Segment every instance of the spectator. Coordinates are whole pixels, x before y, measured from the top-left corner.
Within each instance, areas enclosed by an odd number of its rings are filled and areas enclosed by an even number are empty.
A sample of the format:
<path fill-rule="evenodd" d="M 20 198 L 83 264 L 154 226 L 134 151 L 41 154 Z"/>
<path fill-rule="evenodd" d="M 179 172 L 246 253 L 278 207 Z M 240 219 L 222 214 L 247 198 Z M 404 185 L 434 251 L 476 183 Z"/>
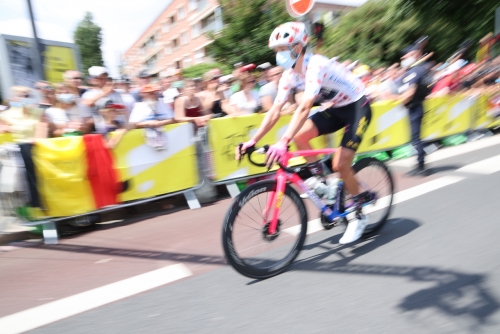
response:
<path fill-rule="evenodd" d="M 279 65 L 268 70 L 267 74 L 267 84 L 262 87 L 259 92 L 260 99 L 262 107 L 262 112 L 268 112 L 272 106 L 276 97 L 278 90 L 278 84 L 281 77 L 283 73 L 283 69 Z"/>
<path fill-rule="evenodd" d="M 167 107 L 173 115 L 174 105 L 174 100 L 179 96 L 179 92 L 177 88 L 173 88 L 171 84 L 172 84 L 173 77 L 172 76 L 168 76 L 166 77 L 161 79 L 161 85 L 163 100 Z"/>
<path fill-rule="evenodd" d="M 175 120 L 178 122 L 190 122 L 194 123 L 197 127 L 201 127 L 205 126 L 212 115 L 208 114 L 204 109 L 200 99 L 195 94 L 195 83 L 191 80 L 187 80 L 185 83 L 185 90 L 184 94 L 175 100 Z"/>
<path fill-rule="evenodd" d="M 27 87 L 19 86 L 15 86 L 11 88 L 9 103 L 10 108 L 4 111 L 0 115 L 0 121 L 3 125 L 4 130 L 12 133 L 15 141 L 30 141 L 36 138 L 46 138 L 48 131 L 47 124 L 42 116 L 44 111 L 38 107 L 36 100 L 33 96 L 33 92 Z"/>
<path fill-rule="evenodd" d="M 49 135 L 52 137 L 60 137 L 66 135 L 74 134 L 79 135 L 83 133 L 83 125 L 80 110 L 76 102 L 78 98 L 78 95 L 72 94 L 62 90 L 57 92 L 56 97 L 57 102 L 54 106 L 46 109 L 45 112 L 45 116 L 48 123 Z"/>
<path fill-rule="evenodd" d="M 398 87 L 396 81 L 398 78 L 399 67 L 391 66 L 381 75 L 381 82 L 378 88 L 378 96 L 375 98 L 382 99 L 386 99 L 392 95 L 398 94 Z"/>
<path fill-rule="evenodd" d="M 98 110 L 98 115 L 93 116 L 94 122 L 94 133 L 101 134 L 104 138 L 106 143 L 106 147 L 113 149 L 117 146 L 127 131 L 127 129 L 124 124 L 120 121 L 118 116 L 121 114 L 126 113 L 126 106 L 123 104 L 116 104 L 104 98 L 100 100 L 96 103 Z M 109 135 L 113 132 L 113 135 Z"/>
<path fill-rule="evenodd" d="M 243 83 L 242 90 L 238 92 L 233 94 L 230 99 L 231 113 L 233 115 L 240 115 L 251 114 L 257 112 L 261 109 L 260 102 L 260 98 L 258 93 L 254 89 L 256 84 L 256 80 L 252 75 L 248 75 L 243 79 Z"/>
<path fill-rule="evenodd" d="M 219 87 L 220 90 L 223 94 L 224 95 L 224 99 L 228 100 L 230 97 L 231 96 L 231 92 L 230 87 L 232 83 L 233 77 L 232 75 L 227 75 L 222 77 L 219 79 L 220 89 Z"/>
<path fill-rule="evenodd" d="M 459 77 L 459 71 L 466 63 L 458 60 L 452 64 L 445 69 L 439 76 L 438 74 L 438 80 L 434 86 L 432 90 L 431 96 L 438 97 L 436 96 L 441 96 L 449 94 L 454 88 L 458 87 Z"/>
<path fill-rule="evenodd" d="M 132 128 L 157 128 L 165 126 L 165 125 L 174 123 L 173 118 L 173 113 L 166 106 L 163 102 L 158 99 L 159 86 L 148 84 L 142 88 L 141 93 L 143 97 L 143 101 L 135 104 L 129 119 Z"/>
<path fill-rule="evenodd" d="M 83 122 L 85 122 L 98 113 L 95 103 L 103 98 L 111 101 L 114 103 L 123 104 L 121 94 L 115 90 L 115 84 L 109 80 L 107 68 L 94 66 L 89 69 L 89 73 L 92 78 L 93 88 L 84 93 L 81 100 Z"/>
<path fill-rule="evenodd" d="M 182 73 L 180 69 L 175 69 L 174 72 L 173 76 L 172 83 L 171 87 L 177 89 L 181 94 L 184 87 L 184 82 L 182 78 Z"/>
<path fill-rule="evenodd" d="M 208 113 L 226 115 L 227 105 L 227 100 L 224 95 L 222 89 L 226 89 L 226 87 L 220 87 L 219 82 L 220 76 L 215 74 L 211 71 L 206 73 L 203 77 L 204 81 L 206 85 L 206 90 L 200 93 L 199 96 L 202 102 L 203 109 L 207 111 Z"/>
<path fill-rule="evenodd" d="M 130 80 L 127 78 L 123 78 L 115 81 L 116 92 L 120 94 L 122 101 L 125 106 L 126 112 L 126 118 L 128 119 L 131 112 L 136 102 L 135 98 L 130 93 Z"/>
<path fill-rule="evenodd" d="M 271 64 L 268 62 L 265 63 L 258 66 L 257 65 L 257 69 L 260 73 L 260 77 L 258 81 L 258 85 L 259 87 L 263 87 L 264 86 L 270 82 L 269 77 L 269 71 L 273 68 Z"/>
<path fill-rule="evenodd" d="M 142 88 L 149 84 L 150 82 L 151 75 L 145 70 L 144 70 L 139 73 L 138 78 L 138 84 L 130 93 L 134 98 L 137 102 L 141 102 L 142 98 L 141 94 Z"/>
<path fill-rule="evenodd" d="M 82 77 L 79 71 L 70 70 L 66 71 L 63 75 L 64 82 L 66 86 L 70 89 L 70 93 L 79 96 L 77 97 L 82 97 L 82 96 L 87 90 L 81 87 L 82 83 Z"/>
<path fill-rule="evenodd" d="M 45 81 L 40 81 L 35 84 L 35 88 L 39 93 L 39 103 L 38 101 L 39 106 L 38 107 L 45 110 L 46 109 L 52 106 L 55 102 L 54 88 L 51 86 L 49 82 Z"/>

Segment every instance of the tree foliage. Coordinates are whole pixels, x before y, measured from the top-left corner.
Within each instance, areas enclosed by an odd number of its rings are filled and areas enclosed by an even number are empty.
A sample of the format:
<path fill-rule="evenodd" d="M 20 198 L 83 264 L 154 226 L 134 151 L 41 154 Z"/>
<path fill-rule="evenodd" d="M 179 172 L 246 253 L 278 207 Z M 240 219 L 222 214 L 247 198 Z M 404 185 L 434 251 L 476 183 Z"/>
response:
<path fill-rule="evenodd" d="M 224 75 L 229 74 L 231 73 L 231 69 L 228 65 L 219 63 L 201 63 L 203 64 L 199 64 L 191 66 L 182 70 L 182 76 L 185 78 L 198 78 L 202 77 L 205 73 L 212 69 L 216 68 L 220 69 L 223 74 Z"/>
<path fill-rule="evenodd" d="M 102 35 L 101 28 L 93 22 L 93 15 L 89 12 L 87 12 L 83 20 L 78 25 L 74 33 L 74 42 L 78 45 L 83 64 L 84 71 L 93 66 L 103 66 L 104 63 L 101 49 L 102 41 Z"/>
<path fill-rule="evenodd" d="M 239 62 L 260 64 L 266 62 L 275 63 L 275 55 L 268 47 L 268 40 L 271 33 L 277 26 L 292 19 L 287 13 L 284 0 L 249 0 L 245 1 L 237 0 L 220 0 L 222 9 L 224 26 L 221 32 L 217 34 L 209 34 L 209 37 L 215 41 L 207 47 L 208 54 L 221 63 L 230 64 L 234 64 Z"/>
<path fill-rule="evenodd" d="M 373 66 L 388 64 L 399 61 L 402 49 L 422 36 L 426 35 L 430 37 L 428 48 L 436 53 L 435 59 L 443 61 L 453 54 L 467 38 L 476 43 L 493 28 L 494 9 L 498 6 L 489 0 L 468 0 L 464 1 L 448 0 L 370 0 L 362 6 L 341 17 L 338 25 L 331 29 L 325 37 L 325 44 L 321 51 L 330 57 L 338 56 L 342 59 L 358 59 Z M 479 7 L 473 4 L 480 3 L 488 8 Z M 477 47 L 470 49 L 475 52 Z"/>

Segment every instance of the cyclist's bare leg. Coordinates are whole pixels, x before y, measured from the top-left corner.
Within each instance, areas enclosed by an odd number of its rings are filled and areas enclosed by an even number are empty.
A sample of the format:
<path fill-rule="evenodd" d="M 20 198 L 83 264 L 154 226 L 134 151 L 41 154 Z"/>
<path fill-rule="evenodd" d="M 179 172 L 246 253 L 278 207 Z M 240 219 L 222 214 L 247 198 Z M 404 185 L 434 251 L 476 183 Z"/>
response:
<path fill-rule="evenodd" d="M 352 150 L 344 147 L 339 147 L 337 151 L 335 152 L 333 160 L 333 170 L 340 173 L 340 176 L 343 180 L 346 188 L 349 193 L 353 196 L 359 195 L 359 186 L 358 182 L 355 177 L 355 174 L 352 168 L 352 163 L 355 153 L 356 152 Z"/>
<path fill-rule="evenodd" d="M 313 149 L 310 144 L 309 141 L 319 136 L 319 134 L 317 129 L 313 122 L 309 119 L 308 119 L 293 139 L 299 150 L 311 150 Z M 310 157 L 305 157 L 306 161 L 309 163 L 317 162 L 318 157 L 312 156 Z"/>

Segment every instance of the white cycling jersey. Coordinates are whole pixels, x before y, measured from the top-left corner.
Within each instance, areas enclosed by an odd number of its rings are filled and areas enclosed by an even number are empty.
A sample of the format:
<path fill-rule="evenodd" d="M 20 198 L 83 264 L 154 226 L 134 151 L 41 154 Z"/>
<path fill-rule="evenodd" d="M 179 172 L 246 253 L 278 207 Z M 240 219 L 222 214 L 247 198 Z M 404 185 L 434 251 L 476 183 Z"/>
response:
<path fill-rule="evenodd" d="M 320 55 L 314 55 L 307 52 L 304 56 L 304 60 L 302 68 L 302 73 L 298 73 L 291 69 L 286 70 L 283 74 L 278 87 L 278 92 L 275 101 L 277 103 L 282 103 L 287 100 L 290 92 L 293 89 L 304 92 L 303 99 L 315 99 L 319 96 L 325 102 L 333 103 L 333 107 L 340 107 L 348 105 L 357 101 L 364 96 L 366 87 L 363 82 L 344 66 L 336 61 L 332 60 Z"/>

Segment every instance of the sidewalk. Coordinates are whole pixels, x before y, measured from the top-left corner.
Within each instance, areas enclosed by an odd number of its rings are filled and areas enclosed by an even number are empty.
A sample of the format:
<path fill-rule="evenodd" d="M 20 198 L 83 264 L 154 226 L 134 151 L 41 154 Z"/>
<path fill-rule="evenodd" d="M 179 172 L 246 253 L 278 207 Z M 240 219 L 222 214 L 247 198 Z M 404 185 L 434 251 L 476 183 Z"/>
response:
<path fill-rule="evenodd" d="M 0 246 L 4 246 L 8 244 L 13 242 L 34 239 L 41 239 L 42 236 L 32 232 L 36 229 L 32 227 L 26 227 L 21 225 L 19 220 L 13 217 L 0 216 Z M 2 250 L 0 247 L 0 253 Z"/>

